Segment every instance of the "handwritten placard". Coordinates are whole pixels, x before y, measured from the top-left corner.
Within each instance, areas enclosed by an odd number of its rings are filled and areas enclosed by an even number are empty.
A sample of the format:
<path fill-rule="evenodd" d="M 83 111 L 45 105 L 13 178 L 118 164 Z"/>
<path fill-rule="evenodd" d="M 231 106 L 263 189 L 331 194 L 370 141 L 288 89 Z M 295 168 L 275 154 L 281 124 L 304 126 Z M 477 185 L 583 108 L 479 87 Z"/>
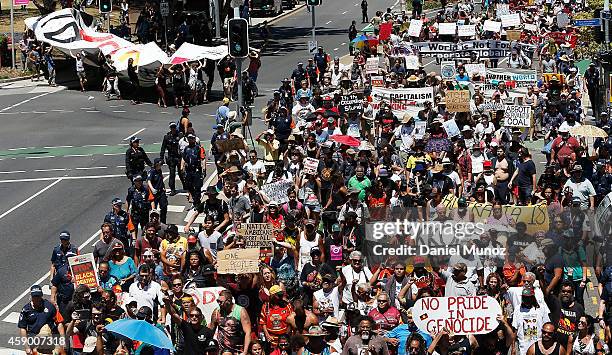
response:
<path fill-rule="evenodd" d="M 217 274 L 234 274 L 257 273 L 259 272 L 259 258 L 260 252 L 259 248 L 250 248 L 246 249 L 233 249 L 218 251 L 217 258 Z"/>

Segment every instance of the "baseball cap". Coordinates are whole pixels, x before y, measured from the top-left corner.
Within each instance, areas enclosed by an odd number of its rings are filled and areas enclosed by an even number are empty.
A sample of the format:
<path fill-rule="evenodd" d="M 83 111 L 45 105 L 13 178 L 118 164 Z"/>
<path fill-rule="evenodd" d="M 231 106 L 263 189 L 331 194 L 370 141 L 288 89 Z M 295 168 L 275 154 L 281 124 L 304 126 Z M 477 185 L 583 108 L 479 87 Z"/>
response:
<path fill-rule="evenodd" d="M 141 175 L 135 175 L 132 179 L 133 183 L 134 182 L 139 180 L 142 181 L 143 179 Z M 155 164 L 158 162 L 153 163 Z M 158 157 L 157 159 L 159 159 Z"/>
<path fill-rule="evenodd" d="M 483 162 L 483 167 L 486 168 L 492 168 L 492 162 L 493 161 L 487 160 Z"/>
<path fill-rule="evenodd" d="M 117 197 L 113 199 L 112 202 L 113 205 L 123 204 L 123 201 L 119 198 Z"/>
<path fill-rule="evenodd" d="M 271 296 L 272 294 L 283 293 L 283 291 L 280 286 L 276 285 L 274 285 L 269 289 Z"/>
<path fill-rule="evenodd" d="M 155 158 L 154 161 L 154 165 L 158 164 L 163 162 L 164 161 L 160 158 Z"/>
<path fill-rule="evenodd" d="M 30 295 L 36 297 L 41 297 L 43 296 L 43 292 L 41 286 L 37 285 L 33 285 L 30 290 Z"/>
<path fill-rule="evenodd" d="M 321 250 L 317 247 L 313 247 L 310 251 L 310 255 L 313 256 L 314 254 L 318 254 L 321 255 Z"/>
<path fill-rule="evenodd" d="M 217 350 L 219 349 L 219 345 L 216 339 L 211 339 L 207 341 L 205 347 L 204 346 L 204 351 L 212 351 Z"/>
<path fill-rule="evenodd" d="M 172 126 L 176 127 L 177 126 L 176 122 L 172 121 L 170 122 L 169 123 L 169 127 L 174 127 Z"/>
<path fill-rule="evenodd" d="M 139 142 L 141 139 L 138 137 L 134 136 L 130 138 L 130 143 L 137 142 Z"/>
<path fill-rule="evenodd" d="M 191 133 L 190 132 L 187 136 L 187 138 L 195 139 L 196 138 L 195 134 Z M 218 125 L 217 128 L 219 127 Z"/>
<path fill-rule="evenodd" d="M 332 225 L 331 230 L 333 232 L 340 232 L 341 230 L 340 225 L 337 223 L 336 223 Z"/>
<path fill-rule="evenodd" d="M 60 240 L 70 240 L 70 233 L 67 231 L 62 231 L 59 235 Z"/>

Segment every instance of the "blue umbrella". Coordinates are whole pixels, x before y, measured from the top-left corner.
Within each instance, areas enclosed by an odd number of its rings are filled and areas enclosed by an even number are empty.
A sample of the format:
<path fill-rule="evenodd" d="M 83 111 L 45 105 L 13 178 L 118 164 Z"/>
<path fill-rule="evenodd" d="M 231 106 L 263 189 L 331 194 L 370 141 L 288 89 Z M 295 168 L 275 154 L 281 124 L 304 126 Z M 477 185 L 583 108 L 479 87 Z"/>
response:
<path fill-rule="evenodd" d="M 140 341 L 158 348 L 168 349 L 174 351 L 174 348 L 171 340 L 163 331 L 151 324 L 143 320 L 125 319 L 121 319 L 106 326 L 105 329 L 111 332 L 124 336 L 133 340 Z"/>

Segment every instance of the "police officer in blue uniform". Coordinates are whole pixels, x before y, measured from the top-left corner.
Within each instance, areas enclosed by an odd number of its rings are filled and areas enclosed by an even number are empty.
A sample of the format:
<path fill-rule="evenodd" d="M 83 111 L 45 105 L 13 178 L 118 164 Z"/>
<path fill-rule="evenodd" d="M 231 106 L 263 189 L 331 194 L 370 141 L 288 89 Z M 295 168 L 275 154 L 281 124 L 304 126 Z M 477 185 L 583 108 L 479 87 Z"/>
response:
<path fill-rule="evenodd" d="M 149 187 L 143 183 L 143 178 L 140 174 L 133 177 L 133 184 L 128 190 L 126 198 L 127 208 L 130 214 L 135 230 L 134 234 L 138 235 L 138 226 L 140 226 L 143 230 L 149 219 L 149 212 L 151 209 L 151 204 L 148 199 L 149 197 Z"/>
<path fill-rule="evenodd" d="M 126 255 L 131 255 L 131 241 L 132 239 L 130 235 L 128 230 L 129 216 L 127 211 L 123 210 L 122 207 L 123 201 L 119 198 L 114 198 L 112 201 L 112 210 L 104 217 L 104 222 L 109 223 L 113 226 L 114 236 L 122 242 L 125 247 L 126 251 Z"/>
<path fill-rule="evenodd" d="M 179 150 L 179 142 L 180 138 L 176 122 L 170 122 L 169 127 L 170 131 L 164 136 L 161 147 L 160 158 L 167 164 L 169 171 L 169 178 L 170 196 L 174 196 L 176 193 L 175 183 L 177 170 L 180 166 L 181 154 Z M 183 185 L 183 176 L 181 171 L 179 169 L 179 177 Z M 168 155 L 166 159 L 166 151 Z"/>
<path fill-rule="evenodd" d="M 154 197 L 153 204 L 154 202 L 154 207 L 160 211 L 160 220 L 162 223 L 166 223 L 166 219 L 168 206 L 168 200 L 165 191 L 164 176 L 163 178 L 162 168 L 163 162 L 161 158 L 156 158 L 154 161 L 153 168 L 149 172 L 147 180 L 148 187 Z"/>
<path fill-rule="evenodd" d="M 184 149 L 182 155 L 181 168 L 185 173 L 185 186 L 191 195 L 194 207 L 195 206 L 199 205 L 201 200 L 201 190 L 203 183 L 203 169 L 205 173 L 205 167 L 202 167 L 201 148 L 199 144 L 196 144 L 196 136 L 192 133 L 187 135 L 189 145 Z"/>
<path fill-rule="evenodd" d="M 68 265 L 68 256 L 74 256 L 78 254 L 78 249 L 70 244 L 70 233 L 67 231 L 62 231 L 59 235 L 60 240 L 60 244 L 54 247 L 51 258 L 50 279 L 52 279 L 58 269 L 65 265 Z"/>
<path fill-rule="evenodd" d="M 43 327 L 46 325 L 50 328 L 53 335 L 64 335 L 64 329 L 62 323 L 57 320 L 57 309 L 51 302 L 43 298 L 43 293 L 42 288 L 38 285 L 33 285 L 30 290 L 31 301 L 23 307 L 20 313 L 19 320 L 17 325 L 19 329 L 21 337 L 32 337 L 38 335 Z M 29 346 L 26 340 L 25 349 L 26 354 L 32 354 L 35 350 Z M 56 336 L 54 340 L 59 346 L 61 342 L 60 338 Z M 51 338 L 44 341 L 48 344 L 47 340 L 51 341 Z"/>
<path fill-rule="evenodd" d="M 126 151 L 125 158 L 126 174 L 128 178 L 131 182 L 134 175 L 145 175 L 145 163 L 149 166 L 153 165 L 152 164 L 146 153 L 143 148 L 139 146 L 140 138 L 134 136 L 130 138 L 130 148 Z"/>

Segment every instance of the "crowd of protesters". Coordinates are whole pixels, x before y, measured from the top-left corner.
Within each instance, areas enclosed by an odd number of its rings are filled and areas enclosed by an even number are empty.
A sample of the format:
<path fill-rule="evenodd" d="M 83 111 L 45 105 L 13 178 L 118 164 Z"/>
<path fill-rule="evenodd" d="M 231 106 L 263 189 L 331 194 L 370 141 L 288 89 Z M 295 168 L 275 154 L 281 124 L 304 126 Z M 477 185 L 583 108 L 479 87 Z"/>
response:
<path fill-rule="evenodd" d="M 127 197 L 114 199 L 93 252 L 97 264 L 100 288 L 74 287 L 66 258 L 79 252 L 70 244 L 70 233 L 63 232 L 51 258 L 51 300 L 45 300 L 40 286 L 31 288 L 32 302 L 24 307 L 19 323 L 22 334 L 35 335 L 43 330 L 68 335 L 73 353 L 124 353 L 163 352 L 145 344 L 127 342 L 103 329 L 119 318 L 133 318 L 160 325 L 172 340 L 177 354 L 443 354 L 608 354 L 612 341 L 612 245 L 609 221 L 602 226 L 595 212 L 612 189 L 612 143 L 607 110 L 598 105 L 599 68 L 594 64 L 579 75 L 570 46 L 546 40 L 546 32 L 557 32 L 557 13 L 573 14 L 578 2 L 536 1 L 533 5 L 513 3 L 524 23 L 535 24 L 537 32 L 523 31 L 523 40 L 503 57 L 457 59 L 455 77 L 442 79 L 442 73 L 426 72 L 422 60 L 412 70 L 392 49 L 418 40 L 407 35 L 410 17 L 424 21 L 420 41 L 455 41 L 435 34 L 440 22 L 481 23 L 494 16 L 494 5 L 485 1 L 481 17 L 467 1 L 427 18 L 418 5 L 412 14 L 379 11 L 369 20 L 365 1 L 365 17 L 377 36 L 388 22 L 393 25 L 388 39 L 360 46 L 353 42 L 354 61 L 346 67 L 319 47 L 317 53 L 288 73 L 263 109 L 266 129 L 247 142 L 248 111 L 230 111 L 232 90 L 224 86 L 225 97 L 218 108 L 210 152 L 205 150 L 185 107 L 178 122 L 170 122 L 159 156 L 151 161 L 134 136 L 126 153 Z M 465 237 L 464 243 L 484 248 L 499 247 L 507 251 L 500 258 L 463 253 L 444 258 L 428 256 L 376 259 L 367 224 L 402 219 L 431 222 L 475 222 L 477 208 L 489 208 L 483 235 Z M 416 325 L 412 308 L 424 297 L 462 297 L 479 295 L 491 296 L 500 304 L 499 327 L 490 333 L 458 335 L 444 327 L 431 334 Z M 258 273 L 217 274 L 219 252 L 247 247 L 240 228 L 244 223 L 265 223 L 273 225 L 273 248 L 262 250 Z M 470 78 L 464 65 L 482 63 L 499 69 L 506 59 L 508 69 L 535 69 L 538 60 L 545 73 L 562 73 L 564 80 L 539 80 L 526 88 L 508 88 L 503 81 L 487 92 L 485 78 Z M 434 96 L 410 110 L 372 96 L 374 75 L 382 77 L 382 89 L 433 88 Z M 167 194 L 175 195 L 177 174 L 195 209 L 184 228 L 166 222 Z M 515 128 L 504 125 L 504 104 L 531 105 L 531 127 Z M 214 62 L 161 68 L 157 78 L 187 72 L 204 86 L 200 70 L 214 71 Z M 470 89 L 470 111 L 448 112 L 446 102 L 449 91 Z M 256 72 L 236 73 L 236 65 L 229 56 L 216 65 L 225 84 L 244 74 L 246 83 L 256 80 Z M 544 205 L 547 224 L 540 224 L 506 213 L 510 206 L 534 211 Z M 216 308 L 210 315 L 202 310 L 197 290 L 215 287 Z M 208 156 L 216 165 L 217 183 L 203 188 Z M 590 140 L 575 129 L 591 125 L 607 133 Z M 177 107 L 198 101 L 189 83 L 189 95 L 174 94 Z M 501 33 L 485 31 L 478 24 L 475 38 L 504 40 Z M 265 187 L 287 181 L 286 193 L 269 196 Z M 360 108 L 347 111 L 341 103 L 344 98 L 361 97 Z M 600 302 L 594 306 L 584 293 L 595 281 Z M 415 243 L 405 236 L 388 235 L 388 244 L 396 245 Z M 377 72 L 366 73 L 367 58 L 380 57 Z M 160 80 L 160 106 L 166 106 L 164 81 Z M 588 116 L 584 96 L 589 95 L 594 117 Z M 451 134 L 446 124 L 453 119 L 460 132 Z M 535 154 L 546 158 L 544 169 L 533 161 Z M 171 173 L 167 189 L 163 177 L 164 163 Z M 492 110 L 483 108 L 490 103 L 503 103 Z M 236 149 L 220 149 L 229 140 Z M 315 170 L 304 162 L 316 160 Z"/>

